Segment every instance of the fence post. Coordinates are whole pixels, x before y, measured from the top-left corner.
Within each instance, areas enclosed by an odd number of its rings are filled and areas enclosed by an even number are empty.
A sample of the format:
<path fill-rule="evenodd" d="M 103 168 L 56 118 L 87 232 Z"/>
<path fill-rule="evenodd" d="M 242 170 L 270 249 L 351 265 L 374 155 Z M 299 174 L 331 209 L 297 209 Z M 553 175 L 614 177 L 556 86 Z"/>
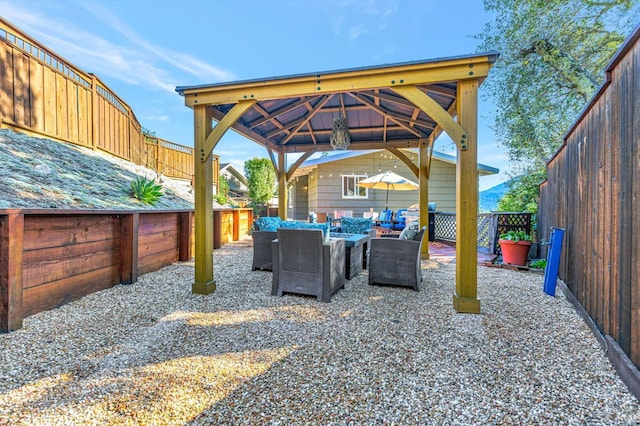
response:
<path fill-rule="evenodd" d="M 95 74 L 90 74 L 91 78 L 92 110 L 91 117 L 92 123 L 91 130 L 92 128 L 91 137 L 91 146 L 94 151 L 97 150 L 98 145 L 98 141 L 97 141 L 99 133 L 98 127 L 99 123 L 98 106 L 97 81 Z"/>
<path fill-rule="evenodd" d="M 192 248 L 193 234 L 193 211 L 183 212 L 179 213 L 179 248 L 178 261 L 189 261 L 193 256 Z"/>
<path fill-rule="evenodd" d="M 120 215 L 121 219 L 120 262 L 120 282 L 123 284 L 132 284 L 137 281 L 138 273 L 138 238 L 139 212 L 129 214 Z"/>
<path fill-rule="evenodd" d="M 23 252 L 24 222 L 24 217 L 23 213 L 0 215 L 0 332 L 9 332 L 21 328 L 23 321 L 23 295 L 22 274 Z"/>

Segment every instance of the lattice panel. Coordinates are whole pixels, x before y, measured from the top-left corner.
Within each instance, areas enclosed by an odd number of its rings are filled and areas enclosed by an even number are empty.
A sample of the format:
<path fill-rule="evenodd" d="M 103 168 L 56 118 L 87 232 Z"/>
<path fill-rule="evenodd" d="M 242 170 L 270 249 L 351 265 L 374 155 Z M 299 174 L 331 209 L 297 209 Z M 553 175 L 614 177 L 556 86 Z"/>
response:
<path fill-rule="evenodd" d="M 497 242 L 500 235 L 509 231 L 523 231 L 530 235 L 531 231 L 531 213 L 501 213 L 497 214 L 495 230 L 495 248 L 494 253 L 501 255 L 501 251 Z"/>
<path fill-rule="evenodd" d="M 436 239 L 448 241 L 456 241 L 456 217 L 455 213 L 443 213 L 437 212 L 435 215 L 435 230 L 434 235 Z"/>
<path fill-rule="evenodd" d="M 479 214 L 477 224 L 477 243 L 479 247 L 490 249 L 491 241 L 490 225 L 491 223 L 491 214 Z"/>

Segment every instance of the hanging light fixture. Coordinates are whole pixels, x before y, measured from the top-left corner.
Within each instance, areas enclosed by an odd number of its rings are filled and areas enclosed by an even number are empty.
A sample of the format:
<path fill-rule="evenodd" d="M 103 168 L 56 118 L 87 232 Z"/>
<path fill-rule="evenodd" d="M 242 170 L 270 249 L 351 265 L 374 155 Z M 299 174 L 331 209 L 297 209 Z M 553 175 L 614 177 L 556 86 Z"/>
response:
<path fill-rule="evenodd" d="M 348 128 L 346 118 L 341 116 L 334 119 L 333 127 L 332 132 L 330 138 L 330 143 L 334 150 L 346 150 L 349 146 L 351 142 L 350 136 L 348 132 Z"/>

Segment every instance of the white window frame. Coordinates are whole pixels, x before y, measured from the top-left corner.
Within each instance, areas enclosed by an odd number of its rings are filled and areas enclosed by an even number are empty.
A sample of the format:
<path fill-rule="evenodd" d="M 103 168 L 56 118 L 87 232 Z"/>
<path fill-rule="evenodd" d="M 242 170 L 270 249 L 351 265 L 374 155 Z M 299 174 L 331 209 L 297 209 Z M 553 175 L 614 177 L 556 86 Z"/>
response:
<path fill-rule="evenodd" d="M 360 179 L 364 179 L 368 177 L 367 175 L 359 175 L 351 174 L 349 175 L 341 175 L 341 179 L 342 199 L 368 199 L 368 188 L 358 186 L 357 184 Z M 345 181 L 353 179 L 354 190 L 357 188 L 364 191 L 364 195 L 348 195 L 346 192 L 347 188 L 345 188 Z"/>

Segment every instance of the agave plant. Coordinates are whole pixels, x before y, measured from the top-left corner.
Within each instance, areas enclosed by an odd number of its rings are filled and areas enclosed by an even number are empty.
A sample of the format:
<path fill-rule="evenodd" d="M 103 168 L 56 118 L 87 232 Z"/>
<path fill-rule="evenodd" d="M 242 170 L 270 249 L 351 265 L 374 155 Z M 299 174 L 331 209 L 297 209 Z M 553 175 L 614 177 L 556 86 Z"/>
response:
<path fill-rule="evenodd" d="M 130 195 L 135 198 L 144 203 L 153 206 L 164 194 L 162 191 L 162 185 L 156 183 L 155 179 L 149 179 L 143 176 L 139 176 L 131 183 L 130 190 Z"/>

